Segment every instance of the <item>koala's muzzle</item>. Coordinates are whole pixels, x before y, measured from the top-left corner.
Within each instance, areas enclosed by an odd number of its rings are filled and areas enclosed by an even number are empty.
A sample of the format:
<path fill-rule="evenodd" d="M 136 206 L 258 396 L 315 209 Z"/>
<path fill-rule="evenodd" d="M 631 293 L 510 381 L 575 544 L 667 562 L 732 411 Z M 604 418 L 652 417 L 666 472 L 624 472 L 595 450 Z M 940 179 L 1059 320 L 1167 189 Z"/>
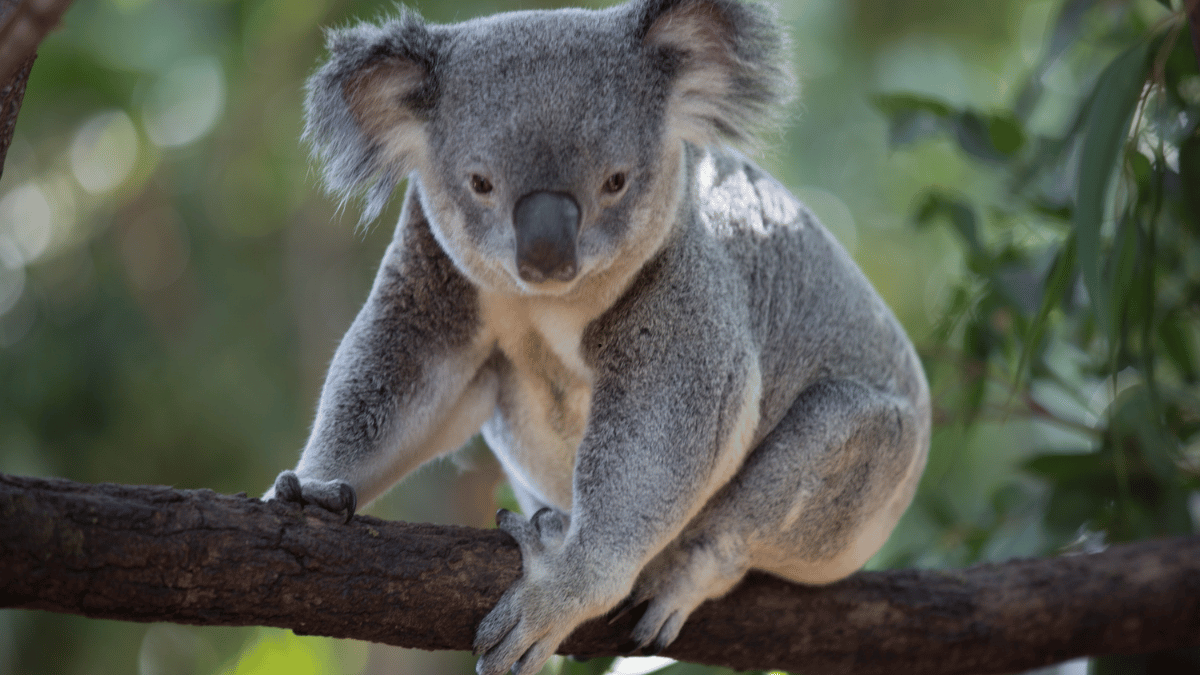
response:
<path fill-rule="evenodd" d="M 518 273 L 525 282 L 538 283 L 551 279 L 562 281 L 571 281 L 578 273 L 577 252 L 577 239 L 580 211 L 576 201 L 568 194 L 556 192 L 538 191 L 524 195 L 516 203 L 513 214 L 516 242 L 516 258 Z"/>

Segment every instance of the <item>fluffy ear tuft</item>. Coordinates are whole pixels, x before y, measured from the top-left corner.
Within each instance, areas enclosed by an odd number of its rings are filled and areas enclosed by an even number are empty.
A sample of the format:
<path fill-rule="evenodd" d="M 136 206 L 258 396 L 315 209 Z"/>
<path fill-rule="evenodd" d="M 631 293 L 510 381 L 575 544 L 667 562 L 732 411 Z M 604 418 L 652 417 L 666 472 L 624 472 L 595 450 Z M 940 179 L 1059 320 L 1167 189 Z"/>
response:
<path fill-rule="evenodd" d="M 368 223 L 379 215 L 398 183 L 419 164 L 426 150 L 425 120 L 434 103 L 437 89 L 434 77 L 436 42 L 417 13 L 402 7 L 400 15 L 379 25 L 365 24 L 327 31 L 328 60 L 308 80 L 304 139 L 311 144 L 313 156 L 323 165 L 326 188 L 342 197 L 343 203 L 362 190 L 366 193 L 361 223 Z"/>
<path fill-rule="evenodd" d="M 637 36 L 645 46 L 653 49 L 671 77 L 671 95 L 667 111 L 667 128 L 680 137 L 700 145 L 707 145 L 722 137 L 735 141 L 748 141 L 760 130 L 773 124 L 793 92 L 794 81 L 784 62 L 787 53 L 785 35 L 777 26 L 775 17 L 767 6 L 730 0 L 645 0 L 636 7 Z"/>

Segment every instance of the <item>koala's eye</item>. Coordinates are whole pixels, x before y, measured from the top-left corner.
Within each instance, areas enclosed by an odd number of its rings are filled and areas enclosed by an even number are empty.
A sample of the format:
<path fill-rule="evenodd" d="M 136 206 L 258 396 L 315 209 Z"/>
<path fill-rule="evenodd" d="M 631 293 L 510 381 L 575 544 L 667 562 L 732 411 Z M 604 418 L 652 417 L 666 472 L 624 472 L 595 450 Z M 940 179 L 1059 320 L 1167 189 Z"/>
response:
<path fill-rule="evenodd" d="M 477 194 L 483 195 L 488 194 L 493 190 L 493 186 L 489 180 L 477 174 L 472 174 L 470 178 L 470 185 L 472 190 Z"/>
<path fill-rule="evenodd" d="M 603 189 L 604 193 L 614 194 L 621 191 L 624 187 L 626 183 L 626 176 L 624 172 L 617 172 L 608 177 L 604 184 Z"/>

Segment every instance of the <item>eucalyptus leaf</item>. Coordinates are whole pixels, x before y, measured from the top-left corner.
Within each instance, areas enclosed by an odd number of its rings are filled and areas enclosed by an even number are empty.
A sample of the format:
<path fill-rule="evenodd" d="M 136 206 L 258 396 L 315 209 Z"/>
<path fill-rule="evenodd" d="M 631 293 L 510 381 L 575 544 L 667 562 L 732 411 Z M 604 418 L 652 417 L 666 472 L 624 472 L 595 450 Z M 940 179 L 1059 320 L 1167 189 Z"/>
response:
<path fill-rule="evenodd" d="M 1121 223 L 1114 241 L 1110 262 L 1111 292 L 1116 320 L 1112 328 L 1114 340 L 1110 341 L 1110 358 L 1121 350 L 1128 341 L 1131 330 L 1139 323 L 1135 314 L 1139 308 L 1140 293 L 1133 283 L 1137 265 L 1138 244 L 1136 224 L 1126 217 Z"/>
<path fill-rule="evenodd" d="M 1023 469 L 1037 476 L 1056 482 L 1067 482 L 1076 480 L 1083 476 L 1090 479 L 1109 474 L 1107 470 L 1102 467 L 1103 459 L 1098 453 L 1060 452 L 1051 451 L 1042 453 L 1027 461 L 1022 465 Z"/>
<path fill-rule="evenodd" d="M 957 141 L 963 150 L 974 157 L 991 162 L 1001 162 L 1008 159 L 1021 148 L 1024 142 L 1024 133 L 1018 120 L 1011 115 L 983 115 L 973 111 L 964 111 L 958 115 L 953 124 Z"/>
<path fill-rule="evenodd" d="M 1178 157 L 1179 163 L 1179 175 L 1182 186 L 1182 196 L 1185 208 L 1185 222 L 1189 222 L 1193 232 L 1200 233 L 1200 126 L 1197 126 L 1189 137 L 1181 144 Z"/>
<path fill-rule="evenodd" d="M 1061 302 L 1072 285 L 1075 278 L 1077 249 L 1073 233 L 1058 250 L 1047 277 L 1039 308 L 1026 333 L 1016 372 L 1017 380 L 1022 379 L 1027 368 L 1031 362 L 1035 351 L 1040 346 L 1046 330 L 1051 311 Z"/>
<path fill-rule="evenodd" d="M 1195 383 L 1200 376 L 1195 349 L 1197 342 L 1197 327 L 1194 320 L 1187 313 L 1177 310 L 1164 317 L 1158 327 L 1158 336 L 1162 343 L 1165 355 L 1176 368 L 1185 382 Z"/>
<path fill-rule="evenodd" d="M 963 200 L 938 191 L 929 191 L 920 200 L 914 214 L 914 219 L 919 226 L 927 225 L 944 216 L 968 246 L 973 256 L 982 253 L 984 249 L 979 234 L 978 219 L 973 208 Z"/>
<path fill-rule="evenodd" d="M 1151 46 L 1150 42 L 1140 42 L 1114 59 L 1098 78 L 1088 112 L 1079 166 L 1079 189 L 1073 223 L 1076 240 L 1078 260 L 1092 304 L 1098 326 L 1103 335 L 1111 335 L 1112 321 L 1110 306 L 1110 294 L 1101 279 L 1101 232 L 1109 186 L 1123 153 L 1131 122 L 1143 89 Z"/>
<path fill-rule="evenodd" d="M 954 111 L 949 105 L 942 101 L 930 97 L 908 93 L 890 93 L 874 95 L 872 102 L 876 108 L 886 115 L 892 115 L 903 112 L 922 111 L 930 113 L 938 117 L 946 117 L 951 115 Z"/>
<path fill-rule="evenodd" d="M 1169 483 L 1179 479 L 1175 463 L 1177 454 L 1175 441 L 1164 428 L 1159 407 L 1154 400 L 1151 392 L 1145 385 L 1135 385 L 1122 392 L 1112 404 L 1110 414 L 1114 446 L 1121 448 L 1122 452 L 1135 451 L 1135 458 L 1145 463 L 1146 467 L 1159 482 Z"/>
<path fill-rule="evenodd" d="M 910 94 L 883 94 L 875 96 L 872 101 L 875 107 L 887 117 L 889 122 L 889 146 L 896 147 L 911 144 L 927 137 L 946 133 L 950 124 L 949 120 L 955 113 L 946 103 L 931 98 Z"/>

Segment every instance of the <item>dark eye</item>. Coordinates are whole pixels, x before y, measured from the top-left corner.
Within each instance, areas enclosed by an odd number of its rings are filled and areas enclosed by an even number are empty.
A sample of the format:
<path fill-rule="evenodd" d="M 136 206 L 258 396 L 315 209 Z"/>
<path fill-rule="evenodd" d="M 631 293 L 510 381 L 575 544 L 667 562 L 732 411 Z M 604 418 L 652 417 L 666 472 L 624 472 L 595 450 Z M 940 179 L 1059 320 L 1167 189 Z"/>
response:
<path fill-rule="evenodd" d="M 472 174 L 470 181 L 471 189 L 477 194 L 483 195 L 490 193 L 493 189 L 491 182 L 485 178 L 477 174 Z"/>
<path fill-rule="evenodd" d="M 626 176 L 624 172 L 617 172 L 608 177 L 604 184 L 603 189 L 605 193 L 614 194 L 622 190 L 626 183 Z"/>

